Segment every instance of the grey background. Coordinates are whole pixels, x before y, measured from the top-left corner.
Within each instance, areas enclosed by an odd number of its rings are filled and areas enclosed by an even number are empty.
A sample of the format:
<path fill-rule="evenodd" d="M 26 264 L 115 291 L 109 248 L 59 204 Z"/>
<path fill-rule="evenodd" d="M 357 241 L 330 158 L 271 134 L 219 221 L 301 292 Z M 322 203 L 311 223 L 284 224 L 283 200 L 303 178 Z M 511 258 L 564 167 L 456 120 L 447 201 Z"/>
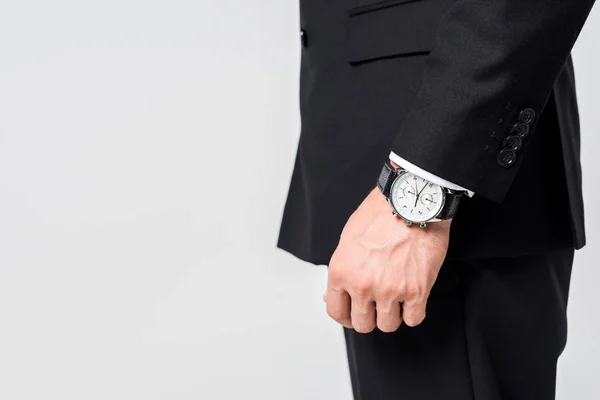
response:
<path fill-rule="evenodd" d="M 299 130 L 297 83 L 299 56 L 297 3 L 277 0 L 181 1 L 0 1 L 0 399 L 32 399 L 351 399 L 351 395 L 341 328 L 327 318 L 321 297 L 326 283 L 326 268 L 307 265 L 274 248 Z M 597 399 L 600 365 L 600 326 L 597 253 L 600 215 L 597 181 L 600 115 L 597 111 L 600 26 L 600 11 L 596 8 L 576 47 L 575 58 L 581 107 L 588 246 L 577 254 L 571 294 L 569 344 L 559 364 L 559 399 Z"/>

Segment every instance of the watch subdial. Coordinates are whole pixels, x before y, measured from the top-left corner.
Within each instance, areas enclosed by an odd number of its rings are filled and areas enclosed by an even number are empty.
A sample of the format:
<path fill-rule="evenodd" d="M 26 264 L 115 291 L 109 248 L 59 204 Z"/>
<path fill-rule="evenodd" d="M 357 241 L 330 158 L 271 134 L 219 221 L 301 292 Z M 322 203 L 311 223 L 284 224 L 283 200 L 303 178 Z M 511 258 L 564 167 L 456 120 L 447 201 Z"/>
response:
<path fill-rule="evenodd" d="M 435 203 L 433 197 L 434 196 L 430 193 L 425 193 L 420 196 L 420 200 L 422 204 L 426 206 L 430 206 L 434 204 Z"/>
<path fill-rule="evenodd" d="M 413 187 L 409 186 L 408 186 L 403 189 L 403 194 L 405 198 L 414 198 L 416 195 L 415 189 Z"/>

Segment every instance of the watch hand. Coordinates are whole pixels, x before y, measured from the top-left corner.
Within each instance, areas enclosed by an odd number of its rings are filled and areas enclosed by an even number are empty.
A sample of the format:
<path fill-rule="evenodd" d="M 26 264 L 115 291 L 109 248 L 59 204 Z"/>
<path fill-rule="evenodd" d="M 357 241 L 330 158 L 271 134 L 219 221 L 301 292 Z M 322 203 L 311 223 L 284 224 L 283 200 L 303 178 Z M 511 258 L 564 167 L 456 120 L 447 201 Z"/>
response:
<path fill-rule="evenodd" d="M 418 197 L 420 195 L 427 185 L 427 183 L 425 183 L 423 187 L 419 193 L 418 192 Z"/>
<path fill-rule="evenodd" d="M 417 204 L 419 198 L 420 192 L 418 190 L 418 184 L 415 180 L 415 190 L 417 194 L 416 195 L 415 202 L 415 206 L 416 208 Z"/>

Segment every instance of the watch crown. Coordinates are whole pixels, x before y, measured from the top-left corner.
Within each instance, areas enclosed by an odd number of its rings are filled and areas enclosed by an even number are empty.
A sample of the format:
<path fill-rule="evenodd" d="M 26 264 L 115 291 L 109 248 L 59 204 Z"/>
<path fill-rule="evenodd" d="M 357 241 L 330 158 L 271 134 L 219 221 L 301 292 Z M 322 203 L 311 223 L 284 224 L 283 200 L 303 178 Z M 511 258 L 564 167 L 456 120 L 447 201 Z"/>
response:
<path fill-rule="evenodd" d="M 392 211 L 392 215 L 395 216 L 397 216 L 398 215 L 396 211 Z"/>

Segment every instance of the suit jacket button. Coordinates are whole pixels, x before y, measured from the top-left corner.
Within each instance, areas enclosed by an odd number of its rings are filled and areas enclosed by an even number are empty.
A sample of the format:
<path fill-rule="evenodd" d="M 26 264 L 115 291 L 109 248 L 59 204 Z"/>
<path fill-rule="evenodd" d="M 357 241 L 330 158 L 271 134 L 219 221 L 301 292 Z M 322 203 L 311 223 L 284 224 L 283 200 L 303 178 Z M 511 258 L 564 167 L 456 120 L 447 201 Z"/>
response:
<path fill-rule="evenodd" d="M 301 43 L 303 47 L 307 47 L 308 43 L 308 40 L 306 32 L 303 28 L 300 32 Z"/>
<path fill-rule="evenodd" d="M 527 125 L 522 123 L 518 123 L 514 125 L 513 125 L 510 131 L 512 135 L 516 135 L 522 139 L 526 137 L 529 133 L 529 125 Z"/>
<path fill-rule="evenodd" d="M 514 150 L 504 148 L 498 153 L 497 162 L 503 167 L 509 167 L 515 163 L 516 159 L 516 154 Z"/>
<path fill-rule="evenodd" d="M 503 143 L 503 146 L 508 149 L 516 151 L 520 149 L 522 145 L 522 140 L 520 137 L 516 136 L 509 136 L 507 137 L 506 137 Z"/>
<path fill-rule="evenodd" d="M 526 108 L 521 111 L 518 118 L 520 122 L 524 124 L 529 125 L 534 121 L 536 114 L 534 110 L 530 108 Z"/>

